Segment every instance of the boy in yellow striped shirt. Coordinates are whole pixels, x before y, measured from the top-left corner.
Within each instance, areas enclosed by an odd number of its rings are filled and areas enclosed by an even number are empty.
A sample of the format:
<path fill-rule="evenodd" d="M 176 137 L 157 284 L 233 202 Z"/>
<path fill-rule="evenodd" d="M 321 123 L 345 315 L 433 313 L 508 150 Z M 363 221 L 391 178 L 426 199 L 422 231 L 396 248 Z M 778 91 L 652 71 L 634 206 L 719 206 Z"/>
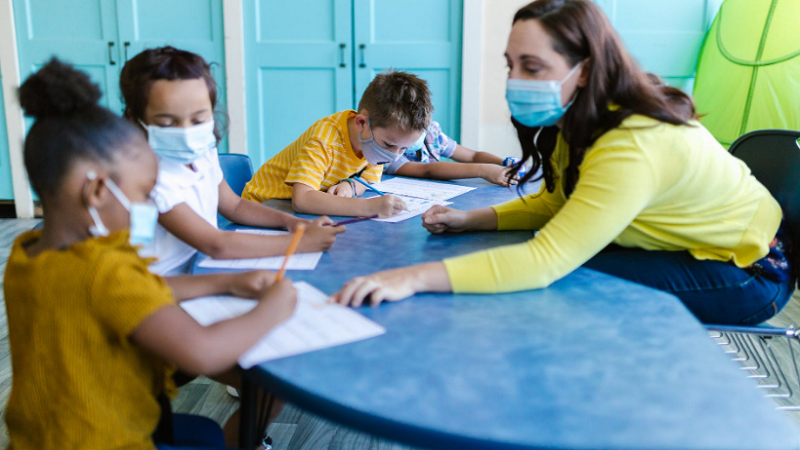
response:
<path fill-rule="evenodd" d="M 294 210 L 301 213 L 343 216 L 368 216 L 377 215 L 382 218 L 390 217 L 406 209 L 406 205 L 399 197 L 388 195 L 370 198 L 358 198 L 366 190 L 365 186 L 354 181 L 353 175 L 360 173 L 363 180 L 372 184 L 380 180 L 384 164 L 392 163 L 417 141 L 430 123 L 433 108 L 426 82 L 410 73 L 391 71 L 376 76 L 364 92 L 357 111 L 346 110 L 317 121 L 295 141 L 263 165 L 244 189 L 242 198 L 262 202 L 272 198 L 291 199 Z"/>

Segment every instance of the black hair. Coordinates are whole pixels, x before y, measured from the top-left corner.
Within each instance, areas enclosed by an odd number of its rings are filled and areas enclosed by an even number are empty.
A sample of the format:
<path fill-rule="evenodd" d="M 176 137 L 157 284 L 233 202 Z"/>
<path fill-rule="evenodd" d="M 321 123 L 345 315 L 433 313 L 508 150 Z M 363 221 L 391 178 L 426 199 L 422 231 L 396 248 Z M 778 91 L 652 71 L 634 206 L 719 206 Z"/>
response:
<path fill-rule="evenodd" d="M 514 25 L 519 21 L 536 20 L 551 38 L 554 50 L 565 58 L 572 67 L 585 60 L 583 72 L 587 75 L 586 86 L 582 88 L 563 117 L 563 127 L 544 127 L 535 142 L 533 141 L 540 128 L 530 128 L 513 119 L 523 151 L 522 161 L 532 160 L 531 171 L 520 179 L 518 190 L 521 194 L 526 182 L 534 177 L 540 167 L 546 189 L 553 193 L 557 182 L 562 184 L 566 197 L 571 195 L 579 179 L 579 169 L 585 154 L 603 134 L 620 126 L 625 119 L 635 114 L 646 116 L 671 125 L 688 125 L 697 117 L 692 99 L 680 90 L 666 85 L 657 76 L 645 73 L 625 48 L 624 44 L 599 6 L 594 2 L 587 0 L 537 0 L 518 10 L 513 20 Z M 556 173 L 551 160 L 560 134 L 569 149 L 569 163 L 562 173 Z M 522 167 L 522 162 L 513 166 L 512 175 Z"/>
<path fill-rule="evenodd" d="M 178 49 L 171 46 L 165 46 L 157 48 L 144 50 L 126 62 L 121 71 L 120 80 L 120 89 L 125 105 L 123 116 L 138 126 L 140 120 L 144 120 L 145 111 L 149 100 L 150 92 L 155 81 L 162 80 L 182 80 L 203 79 L 208 90 L 215 122 L 214 134 L 218 144 L 224 134 L 227 122 L 227 117 L 225 113 L 218 109 L 218 90 L 216 82 L 212 76 L 211 65 L 207 63 L 203 57 L 198 54 Z"/>
<path fill-rule="evenodd" d="M 19 89 L 19 100 L 25 115 L 36 119 L 26 137 L 24 148 L 25 165 L 31 185 L 41 199 L 58 191 L 65 175 L 77 160 L 90 160 L 109 164 L 113 162 L 118 153 L 130 148 L 129 143 L 136 137 L 143 138 L 142 132 L 127 121 L 98 104 L 102 95 L 98 86 L 91 81 L 88 75 L 68 64 L 53 58 L 35 73 L 29 76 Z"/>

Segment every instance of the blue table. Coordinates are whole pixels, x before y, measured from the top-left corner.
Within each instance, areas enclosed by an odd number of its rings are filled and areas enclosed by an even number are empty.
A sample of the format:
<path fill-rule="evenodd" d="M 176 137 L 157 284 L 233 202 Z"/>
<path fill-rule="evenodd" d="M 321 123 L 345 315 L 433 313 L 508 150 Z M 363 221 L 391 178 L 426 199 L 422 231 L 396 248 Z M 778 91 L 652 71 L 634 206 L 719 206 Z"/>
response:
<path fill-rule="evenodd" d="M 422 294 L 401 302 L 359 310 L 388 329 L 385 335 L 361 342 L 265 363 L 246 372 L 242 406 L 243 425 L 253 413 L 250 382 L 264 387 L 289 402 L 344 425 L 401 442 L 433 449 L 712 449 L 743 450 L 800 448 L 800 434 L 708 337 L 704 329 L 675 297 L 589 270 L 580 269 L 546 289 L 512 294 L 486 295 Z M 336 292 L 351 277 L 529 239 L 530 232 L 479 233 L 433 236 L 426 233 L 418 218 L 396 224 L 367 222 L 351 225 L 313 271 L 289 272 L 292 279 L 307 281 L 328 293 Z M 471 181 L 478 189 L 453 200 L 455 207 L 472 208 L 496 203 L 512 196 L 509 190 Z"/>

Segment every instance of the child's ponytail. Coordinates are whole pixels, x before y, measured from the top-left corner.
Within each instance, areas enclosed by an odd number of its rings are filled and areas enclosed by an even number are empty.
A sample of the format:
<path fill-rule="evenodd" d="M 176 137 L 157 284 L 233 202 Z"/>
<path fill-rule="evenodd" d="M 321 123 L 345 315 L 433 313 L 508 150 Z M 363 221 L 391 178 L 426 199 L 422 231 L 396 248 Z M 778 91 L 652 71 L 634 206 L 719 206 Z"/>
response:
<path fill-rule="evenodd" d="M 111 163 L 119 150 L 127 148 L 126 144 L 136 137 L 143 138 L 142 133 L 123 119 L 98 104 L 102 94 L 98 86 L 92 82 L 88 76 L 71 65 L 53 58 L 39 70 L 27 78 L 19 89 L 19 100 L 26 116 L 36 119 L 25 140 L 24 158 L 26 169 L 33 188 L 44 201 L 47 196 L 58 191 L 64 175 L 75 160 L 82 159 Z"/>

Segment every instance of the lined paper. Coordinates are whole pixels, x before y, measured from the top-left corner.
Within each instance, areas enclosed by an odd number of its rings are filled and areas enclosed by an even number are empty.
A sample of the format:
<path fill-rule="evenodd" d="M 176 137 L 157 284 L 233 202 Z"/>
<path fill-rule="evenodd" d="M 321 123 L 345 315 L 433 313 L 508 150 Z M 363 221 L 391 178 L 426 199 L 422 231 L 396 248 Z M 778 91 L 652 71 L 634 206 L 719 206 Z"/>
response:
<path fill-rule="evenodd" d="M 385 328 L 361 315 L 353 309 L 336 304 L 328 304 L 326 295 L 308 283 L 298 282 L 294 284 L 298 295 L 297 307 L 291 318 L 271 331 L 252 348 L 239 358 L 239 365 L 246 369 L 267 361 L 314 351 L 355 342 L 385 334 Z M 181 307 L 201 325 L 206 326 L 247 313 L 256 306 L 257 301 L 225 296 L 214 296 L 182 302 Z"/>

